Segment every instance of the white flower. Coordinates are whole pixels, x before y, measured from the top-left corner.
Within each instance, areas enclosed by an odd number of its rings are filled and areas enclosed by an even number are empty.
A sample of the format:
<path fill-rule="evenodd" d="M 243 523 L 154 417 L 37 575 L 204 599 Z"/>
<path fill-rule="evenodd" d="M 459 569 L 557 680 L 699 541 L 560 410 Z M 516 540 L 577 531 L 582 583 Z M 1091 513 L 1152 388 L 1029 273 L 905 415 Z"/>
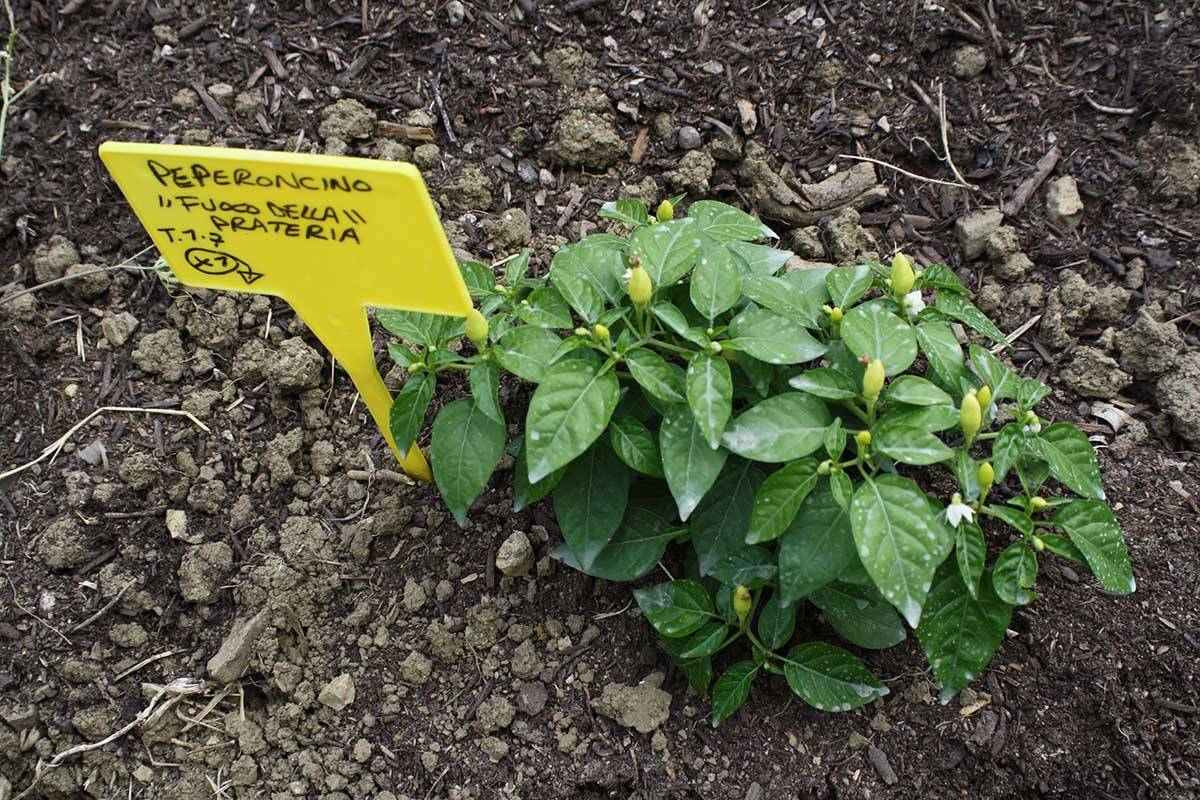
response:
<path fill-rule="evenodd" d="M 1022 428 L 1022 432 L 1026 435 L 1036 435 L 1040 433 L 1042 429 L 1042 426 L 1039 421 L 1038 423 L 1023 425 Z"/>
<path fill-rule="evenodd" d="M 961 495 L 956 493 L 953 498 L 951 504 L 947 507 L 945 512 L 948 523 L 953 527 L 957 528 L 964 518 L 968 523 L 973 522 L 974 510 L 969 506 L 962 502 Z"/>
<path fill-rule="evenodd" d="M 906 314 L 911 318 L 915 318 L 926 306 L 920 290 L 914 290 L 904 296 L 903 303 Z"/>

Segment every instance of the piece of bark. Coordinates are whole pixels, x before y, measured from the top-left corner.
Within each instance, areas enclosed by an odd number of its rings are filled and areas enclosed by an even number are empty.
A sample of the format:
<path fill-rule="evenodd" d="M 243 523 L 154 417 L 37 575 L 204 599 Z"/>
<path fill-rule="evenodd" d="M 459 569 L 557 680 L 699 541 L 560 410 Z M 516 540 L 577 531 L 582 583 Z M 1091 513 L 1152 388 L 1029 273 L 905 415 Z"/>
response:
<path fill-rule="evenodd" d="M 377 123 L 376 134 L 383 136 L 392 137 L 407 141 L 418 142 L 435 142 L 435 133 L 431 127 L 408 125 L 385 120 Z"/>
<path fill-rule="evenodd" d="M 1061 149 L 1055 144 L 1036 163 L 1034 172 L 1021 183 L 1003 207 L 1004 214 L 1010 218 L 1015 217 L 1052 172 L 1061 157 Z"/>
<path fill-rule="evenodd" d="M 842 206 L 878 185 L 874 165 L 867 162 L 859 162 L 846 170 L 841 170 L 823 181 L 811 184 L 800 184 L 798 188 L 801 195 L 814 209 L 827 209 Z"/>

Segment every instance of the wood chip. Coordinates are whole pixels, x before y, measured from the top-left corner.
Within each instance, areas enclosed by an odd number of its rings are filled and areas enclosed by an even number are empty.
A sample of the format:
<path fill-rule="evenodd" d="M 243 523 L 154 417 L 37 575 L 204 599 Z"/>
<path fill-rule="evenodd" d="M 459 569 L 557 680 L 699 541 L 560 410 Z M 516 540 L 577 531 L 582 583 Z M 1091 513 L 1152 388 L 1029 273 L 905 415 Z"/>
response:
<path fill-rule="evenodd" d="M 874 746 L 870 746 L 867 751 L 869 760 L 879 776 L 887 786 L 895 785 L 898 781 L 898 777 L 891 766 L 887 756 L 883 751 Z"/>
<path fill-rule="evenodd" d="M 377 124 L 376 131 L 377 135 L 390 137 L 413 142 L 435 142 L 435 131 L 430 127 L 409 125 L 388 121 L 381 121 Z"/>
<path fill-rule="evenodd" d="M 738 98 L 736 102 L 743 131 L 748 136 L 753 134 L 757 127 L 758 121 L 755 104 L 747 99 Z"/>
<path fill-rule="evenodd" d="M 1007 217 L 1015 217 L 1046 179 L 1056 166 L 1061 156 L 1061 149 L 1055 144 L 1036 163 L 1034 172 L 1020 184 L 1013 194 L 1004 205 L 1003 210 Z"/>

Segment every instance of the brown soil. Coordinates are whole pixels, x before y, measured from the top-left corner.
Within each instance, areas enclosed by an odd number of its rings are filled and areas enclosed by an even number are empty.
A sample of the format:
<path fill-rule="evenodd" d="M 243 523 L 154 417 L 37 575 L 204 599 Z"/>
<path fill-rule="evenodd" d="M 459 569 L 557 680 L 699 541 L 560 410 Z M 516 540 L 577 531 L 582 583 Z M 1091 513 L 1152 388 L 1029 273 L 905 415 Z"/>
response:
<path fill-rule="evenodd" d="M 0 798 L 29 786 L 34 762 L 127 725 L 147 705 L 144 684 L 201 676 L 234 622 L 269 606 L 272 619 L 239 688 L 226 694 L 211 683 L 160 721 L 51 771 L 36 792 L 49 797 L 476 798 L 1187 798 L 1200 794 L 1200 469 L 1155 406 L 1153 383 L 1130 387 L 1131 412 L 1156 435 L 1100 458 L 1108 492 L 1126 532 L 1139 590 L 1128 599 L 1108 595 L 1058 561 L 1042 569 L 1037 604 L 1014 614 L 1011 633 L 986 675 L 951 704 L 941 707 L 915 640 L 867 658 L 893 690 L 883 702 L 840 716 L 808 710 L 779 681 L 756 688 L 748 705 L 716 731 L 708 727 L 708 701 L 689 693 L 622 587 L 592 581 L 545 558 L 558 541 L 549 504 L 511 514 L 511 467 L 501 471 L 461 531 L 428 486 L 352 480 L 346 473 L 393 462 L 344 373 L 328 369 L 298 398 L 244 365 L 246 343 L 265 338 L 268 348 L 306 332 L 282 302 L 182 291 L 145 272 L 112 272 L 111 286 L 86 299 L 64 285 L 41 290 L 27 320 L 0 313 L 0 471 L 24 463 L 98 406 L 194 409 L 211 431 L 179 417 L 108 412 L 75 435 L 59 458 L 0 484 Z M 57 233 L 77 244 L 84 264 L 115 264 L 144 248 L 147 239 L 95 155 L 99 142 L 115 139 L 306 149 L 318 141 L 319 111 L 339 98 L 356 98 L 388 121 L 423 107 L 439 117 L 435 85 L 456 137 L 435 119 L 440 161 L 424 171 L 456 246 L 492 258 L 482 223 L 518 207 L 532 218 L 535 257 L 543 268 L 554 245 L 591 231 L 599 204 L 651 176 L 655 201 L 681 160 L 675 128 L 694 125 L 708 149 L 729 129 L 744 131 L 737 101 L 748 101 L 757 119 L 746 146 L 799 184 L 821 180 L 840 153 L 859 153 L 947 181 L 935 108 L 943 84 L 953 161 L 979 192 L 951 190 L 881 169 L 890 197 L 861 216 L 879 250 L 897 241 L 926 262 L 945 261 L 980 287 L 994 280 L 960 258 L 951 225 L 965 211 L 1007 200 L 1053 143 L 1063 152 L 1055 173 L 1077 178 L 1087 212 L 1079 232 L 1059 235 L 1047 222 L 1041 189 L 1012 221 L 1037 268 L 1003 293 L 1054 288 L 1065 266 L 1096 287 L 1121 286 L 1141 262 L 1146 279 L 1112 327 L 1126 329 L 1141 304 L 1158 303 L 1196 349 L 1200 211 L 1172 177 L 1182 145 L 1196 146 L 1200 20 L 1194 3 L 987 2 L 988 12 L 912 2 L 775 4 L 467 3 L 462 26 L 449 25 L 450 4 L 266 3 L 79 3 L 17 2 L 17 83 L 45 71 L 58 76 L 22 101 L 11 118 L 0 188 L 0 284 L 34 285 L 33 250 Z M 591 85 L 622 109 L 609 119 L 634 154 L 604 171 L 555 168 L 543 150 L 563 112 Z M 659 669 L 672 696 L 669 719 L 651 736 L 621 727 L 589 706 L 608 683 L 634 684 Z M 195 542 L 227 544 L 232 562 L 198 578 L 212 597 L 188 602 L 179 591 L 180 567 L 193 576 L 195 545 L 167 535 L 165 510 L 185 510 Z M 146 372 L 132 357 L 144 336 L 180 329 L 186 361 L 182 379 Z M 261 99 L 242 113 L 173 106 L 179 90 L 224 81 Z M 500 578 L 493 565 L 496 550 L 514 528 L 532 533 L 540 564 L 530 578 Z M 1022 338 L 1013 359 L 1025 373 L 1052 381 L 1062 355 L 1039 341 L 1036 327 Z M 731 161 L 718 161 L 709 183 L 715 196 L 749 209 L 754 197 Z M 1052 408 L 1110 444 L 1114 432 L 1057 383 Z M 77 556 L 54 568 L 47 528 L 65 518 L 80 530 Z M 102 318 L 129 311 L 140 323 L 126 344 L 102 346 Z M 335 712 L 316 697 L 341 672 L 354 677 L 355 702 Z M 957 50 L 977 44 L 989 63 L 973 80 L 949 75 Z M 458 181 L 466 165 L 482 169 L 490 208 Z M 1072 331 L 1088 345 L 1103 341 L 1105 322 Z M 525 166 L 553 170 L 549 186 L 522 177 Z M 520 419 L 522 392 L 512 386 L 507 415 Z M 352 142 L 351 154 L 374 155 L 375 141 Z M 831 632 L 814 616 L 805 632 L 824 638 Z"/>

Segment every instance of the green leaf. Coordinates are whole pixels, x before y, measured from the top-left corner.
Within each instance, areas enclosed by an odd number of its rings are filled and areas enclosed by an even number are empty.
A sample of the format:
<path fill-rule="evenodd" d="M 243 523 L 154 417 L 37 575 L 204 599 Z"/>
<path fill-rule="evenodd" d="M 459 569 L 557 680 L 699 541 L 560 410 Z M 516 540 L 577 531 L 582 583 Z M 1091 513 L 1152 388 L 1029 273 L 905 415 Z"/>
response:
<path fill-rule="evenodd" d="M 594 323 L 604 308 L 604 298 L 591 282 L 589 276 L 571 262 L 567 262 L 571 266 L 561 266 L 560 257 L 572 246 L 568 245 L 559 251 L 553 261 L 550 275 L 555 288 L 575 312 L 589 324 Z"/>
<path fill-rule="evenodd" d="M 1105 496 L 1093 447 L 1083 432 L 1068 423 L 1055 423 L 1047 427 L 1035 438 L 1029 442 L 1034 452 L 1049 464 L 1050 474 L 1077 494 L 1089 499 L 1104 500 Z"/>
<path fill-rule="evenodd" d="M 527 464 L 523 435 L 518 439 L 518 446 L 514 470 L 514 512 L 520 511 L 526 507 L 540 500 L 550 493 L 557 484 L 565 472 L 565 467 L 551 473 L 535 484 L 530 484 L 528 479 Z"/>
<path fill-rule="evenodd" d="M 754 546 L 744 546 L 720 559 L 709 571 L 707 577 L 713 578 L 725 586 L 732 588 L 742 585 L 752 590 L 765 585 L 775 579 L 778 570 L 772 553 L 764 547 Z"/>
<path fill-rule="evenodd" d="M 906 630 L 903 622 L 895 610 L 873 586 L 862 586 L 835 581 L 810 593 L 807 598 L 823 612 L 827 620 L 840 636 L 857 646 L 869 649 L 884 649 L 900 643 L 906 638 Z"/>
<path fill-rule="evenodd" d="M 619 527 L 605 548 L 597 554 L 588 568 L 584 569 L 567 544 L 565 554 L 555 550 L 554 555 L 571 566 L 592 576 L 615 582 L 624 582 L 636 580 L 651 571 L 662 558 L 670 541 L 679 534 L 679 530 L 671 528 L 666 521 L 650 510 L 636 506 L 628 507 Z"/>
<path fill-rule="evenodd" d="M 463 398 L 444 406 L 438 414 L 432 430 L 431 455 L 433 473 L 438 490 L 460 526 L 464 524 L 471 505 L 482 492 L 504 451 L 505 426 L 496 422 L 483 413 L 471 399 Z"/>
<path fill-rule="evenodd" d="M 660 446 L 665 476 L 672 495 L 677 502 L 680 518 L 686 521 L 717 479 L 728 455 L 728 451 L 721 448 L 714 450 L 709 446 L 688 407 L 681 404 L 670 407 L 664 414 L 660 432 Z"/>
<path fill-rule="evenodd" d="M 415 375 L 411 375 L 394 399 L 389 413 L 389 428 L 393 438 L 402 455 L 407 453 L 409 448 L 419 435 L 423 427 L 427 410 L 435 390 L 436 379 L 432 373 L 422 372 Z"/>
<path fill-rule="evenodd" d="M 634 596 L 645 617 L 662 636 L 672 638 L 687 636 L 712 619 L 714 611 L 708 592 L 698 583 L 688 580 L 676 580 L 656 586 L 634 589 Z"/>
<path fill-rule="evenodd" d="M 871 288 L 873 277 L 870 268 L 862 264 L 835 268 L 826 277 L 826 282 L 833 305 L 844 310 L 849 308 L 861 298 Z"/>
<path fill-rule="evenodd" d="M 738 265 L 744 272 L 767 276 L 774 275 L 779 272 L 794 254 L 790 251 L 778 249 L 769 246 L 740 242 L 731 241 L 724 243 Z"/>
<path fill-rule="evenodd" d="M 1024 605 L 1030 603 L 1033 598 L 1031 593 L 1024 591 L 1034 585 L 1037 573 L 1037 559 L 1034 551 L 1023 542 L 1019 542 L 1008 547 L 997 557 L 992 574 L 992 583 L 997 596 L 1003 601 L 1011 605 Z"/>
<path fill-rule="evenodd" d="M 926 267 L 921 284 L 926 287 L 933 287 L 946 289 L 963 294 L 967 294 L 968 290 L 954 272 L 944 265 L 940 264 L 936 264 Z"/>
<path fill-rule="evenodd" d="M 510 287 L 516 287 L 525 276 L 528 270 L 530 255 L 530 251 L 525 250 L 505 263 L 505 279 Z M 490 268 L 484 267 L 488 273 L 487 277 L 494 281 Z M 492 289 L 492 285 L 488 285 L 482 288 Z"/>
<path fill-rule="evenodd" d="M 690 324 L 679 308 L 669 302 L 662 301 L 654 304 L 651 309 L 656 318 L 677 335 L 684 336 L 690 330 Z"/>
<path fill-rule="evenodd" d="M 853 499 L 854 487 L 850 478 L 846 475 L 844 471 L 840 471 L 830 476 L 830 486 L 834 499 L 838 506 L 844 510 L 849 511 L 850 505 Z"/>
<path fill-rule="evenodd" d="M 824 434 L 831 421 L 828 409 L 820 400 L 801 392 L 788 392 L 768 398 L 753 406 L 731 422 L 725 431 L 722 440 L 726 448 L 749 459 L 766 462 L 785 462 L 811 454 L 822 446 Z"/>
<path fill-rule="evenodd" d="M 619 381 L 610 370 L 582 359 L 570 359 L 554 365 L 546 374 L 530 400 L 525 428 L 530 481 L 535 482 L 571 461 L 586 450 L 604 430 L 619 399 Z"/>
<path fill-rule="evenodd" d="M 632 474 L 602 440 L 567 465 L 566 471 L 553 492 L 554 507 L 559 526 L 565 540 L 584 572 L 590 571 L 596 559 L 612 539 L 625 515 Z"/>
<path fill-rule="evenodd" d="M 376 318 L 385 329 L 405 340 L 434 348 L 438 347 L 455 332 L 461 334 L 463 323 L 461 318 L 444 316 L 436 314 L 414 312 L 380 308 L 375 308 Z"/>
<path fill-rule="evenodd" d="M 505 419 L 498 400 L 499 378 L 499 367 L 495 361 L 478 361 L 471 369 L 469 373 L 469 384 L 472 395 L 480 411 L 497 423 L 504 425 Z"/>
<path fill-rule="evenodd" d="M 644 348 L 638 348 L 625 353 L 625 360 L 631 374 L 640 386 L 656 398 L 667 403 L 686 403 L 685 384 L 679 371 L 656 353 Z"/>
<path fill-rule="evenodd" d="M 623 275 L 626 269 L 626 258 L 622 239 L 601 234 L 587 237 L 578 243 L 564 246 L 555 255 L 551 264 L 550 278 L 572 306 L 591 322 L 597 320 L 595 315 L 582 314 L 581 307 L 590 305 L 595 302 L 590 293 L 580 288 L 586 285 L 599 295 L 602 305 L 604 300 L 615 306 L 626 296 Z"/>
<path fill-rule="evenodd" d="M 955 531 L 955 549 L 956 559 L 962 580 L 972 598 L 978 601 L 980 581 L 985 566 L 986 556 L 986 542 L 980 526 L 975 522 L 962 521 Z"/>
<path fill-rule="evenodd" d="M 746 660 L 738 662 L 730 666 L 718 679 L 713 689 L 712 726 L 717 727 L 724 720 L 734 713 L 748 698 L 750 686 L 760 670 L 755 662 Z"/>
<path fill-rule="evenodd" d="M 640 226 L 648 223 L 648 214 L 646 206 L 641 200 L 634 198 L 627 198 L 614 201 L 606 202 L 599 211 L 599 216 L 628 224 L 634 226 Z"/>
<path fill-rule="evenodd" d="M 651 278 L 655 290 L 669 287 L 683 277 L 691 269 L 700 253 L 702 245 L 702 231 L 694 218 L 689 217 L 637 228 L 630 240 L 630 253 L 639 255 L 643 266 Z"/>
<path fill-rule="evenodd" d="M 934 375 L 946 386 L 957 387 L 966 370 L 962 350 L 951 325 L 945 322 L 927 322 L 919 323 L 914 329 L 921 351 L 925 356 Z"/>
<path fill-rule="evenodd" d="M 823 484 L 814 489 L 805 500 L 793 521 L 783 535 L 778 549 L 779 581 L 782 603 L 790 605 L 839 577 L 849 564 L 857 560 L 848 512 L 836 502 L 829 485 Z"/>
<path fill-rule="evenodd" d="M 785 317 L 765 309 L 751 307 L 739 314 L 730 324 L 731 339 L 721 344 L 726 347 L 747 353 L 770 364 L 791 364 L 808 362 L 825 354 L 826 346 L 814 338 L 800 325 Z"/>
<path fill-rule="evenodd" d="M 395 363 L 402 367 L 406 368 L 421 359 L 409 348 L 398 342 L 389 342 L 387 348 L 389 355 Z"/>
<path fill-rule="evenodd" d="M 1022 511 L 1010 507 L 993 504 L 987 504 L 986 509 L 990 515 L 1000 519 L 1025 536 L 1031 535 L 1034 528 L 1033 520 Z"/>
<path fill-rule="evenodd" d="M 851 525 L 860 558 L 872 578 L 888 600 L 900 611 L 911 627 L 916 628 L 920 621 L 923 603 L 935 570 L 948 553 L 953 541 L 945 532 L 945 528 L 937 524 L 925 495 L 912 480 L 895 475 L 884 474 L 864 481 L 856 492 L 850 510 Z"/>
<path fill-rule="evenodd" d="M 631 416 L 613 417 L 609 427 L 611 444 L 617 455 L 631 468 L 650 477 L 664 478 L 662 464 L 654 434 L 641 422 Z"/>
<path fill-rule="evenodd" d="M 826 712 L 848 711 L 887 695 L 889 690 L 876 679 L 864 663 L 843 649 L 824 643 L 812 642 L 792 648 L 788 653 L 784 668 L 785 677 L 792 691 L 813 707 Z"/>
<path fill-rule="evenodd" d="M 1029 410 L 1034 407 L 1051 392 L 1051 388 L 1037 379 L 1021 378 L 1016 389 L 1016 399 L 1021 409 Z"/>
<path fill-rule="evenodd" d="M 1120 526 L 1111 510 L 1105 503 L 1095 500 L 1078 500 L 1066 504 L 1055 512 L 1051 521 L 1063 529 L 1081 552 L 1090 568 L 1107 590 L 1120 594 L 1129 594 L 1135 590 L 1136 584 L 1131 569 L 1127 550 Z"/>
<path fill-rule="evenodd" d="M 1047 551 L 1076 562 L 1087 567 L 1087 559 L 1083 552 L 1068 538 L 1059 534 L 1042 534 L 1041 538 Z"/>
<path fill-rule="evenodd" d="M 954 292 L 938 291 L 935 302 L 936 309 L 948 316 L 968 326 L 990 338 L 997 343 L 1008 347 L 1012 347 L 1002 332 L 977 308 L 962 294 Z"/>
<path fill-rule="evenodd" d="M 962 491 L 962 495 L 969 505 L 980 497 L 981 489 L 978 478 L 979 463 L 972 458 L 968 449 L 964 447 L 955 452 L 951 467 Z"/>
<path fill-rule="evenodd" d="M 858 395 L 859 391 L 850 377 L 840 370 L 829 368 L 815 368 L 796 375 L 789 380 L 789 385 L 794 388 L 822 398 L 836 401 L 852 399 Z"/>
<path fill-rule="evenodd" d="M 891 401 L 917 406 L 948 405 L 953 403 L 953 399 L 945 392 L 927 380 L 913 375 L 902 375 L 893 380 L 887 387 L 886 398 Z"/>
<path fill-rule="evenodd" d="M 688 638 L 684 649 L 680 656 L 689 659 L 710 656 L 720 648 L 728 633 L 729 627 L 722 622 L 713 621 L 705 624 Z"/>
<path fill-rule="evenodd" d="M 701 353 L 693 357 L 688 366 L 686 376 L 686 388 L 689 406 L 695 419 L 711 448 L 716 449 L 719 445 L 731 412 L 732 396 L 732 382 L 729 365 L 725 359 Z"/>
<path fill-rule="evenodd" d="M 816 485 L 818 478 L 816 460 L 804 459 L 786 465 L 769 476 L 757 492 L 746 538 L 746 544 L 764 543 L 778 538 L 788 529 L 805 499 Z"/>
<path fill-rule="evenodd" d="M 842 339 L 853 354 L 860 357 L 864 355 L 881 360 L 887 376 L 903 373 L 914 361 L 918 352 L 916 338 L 912 327 L 886 308 L 883 304 L 873 302 L 855 307 L 845 312 L 841 325 Z"/>
<path fill-rule="evenodd" d="M 762 605 L 757 624 L 758 634 L 764 645 L 772 650 L 777 650 L 785 646 L 791 638 L 794 632 L 796 621 L 796 606 L 785 606 L 780 602 L 781 594 L 777 591 L 772 593 L 769 599 Z"/>
<path fill-rule="evenodd" d="M 891 433 L 884 433 L 889 429 L 914 428 L 929 432 L 938 432 L 960 425 L 960 411 L 952 406 L 928 406 L 926 407 L 897 407 L 890 410 L 878 420 L 872 430 L 874 436 L 887 436 Z"/>
<path fill-rule="evenodd" d="M 1026 446 L 1026 436 L 1022 433 L 1020 424 L 1010 423 L 1001 428 L 992 446 L 992 463 L 997 483 L 1002 482 L 1024 453 Z"/>
<path fill-rule="evenodd" d="M 830 459 L 834 461 L 839 461 L 845 449 L 846 443 L 846 434 L 843 428 L 841 419 L 835 417 L 831 425 L 827 428 L 823 438 L 823 444 L 826 452 Z"/>
<path fill-rule="evenodd" d="M 711 658 L 707 657 L 685 659 L 681 655 L 689 640 L 681 638 L 675 639 L 665 638 L 658 640 L 660 644 L 683 673 L 687 676 L 689 684 L 694 691 L 702 695 L 707 693 L 713 677 Z"/>
<path fill-rule="evenodd" d="M 941 688 L 941 702 L 946 703 L 960 690 L 979 677 L 1003 641 L 1012 613 L 1012 606 L 1003 602 L 995 593 L 990 575 L 985 572 L 980 582 L 978 599 L 972 597 L 956 565 L 947 562 L 939 568 L 926 601 L 924 617 L 916 632 L 924 653 Z"/>
<path fill-rule="evenodd" d="M 700 574 L 706 576 L 725 557 L 744 548 L 756 492 L 765 479 L 762 472 L 749 462 L 739 461 L 730 465 L 713 484 L 712 489 L 696 509 L 690 523 L 692 544 L 697 554 Z"/>
<path fill-rule="evenodd" d="M 1004 398 L 1015 398 L 1020 384 L 1023 379 L 987 350 L 977 344 L 971 344 L 969 349 L 971 362 L 973 369 L 983 382 L 990 387 L 994 401 Z"/>
<path fill-rule="evenodd" d="M 545 328 L 572 328 L 573 320 L 567 303 L 557 289 L 550 287 L 542 287 L 535 290 L 517 306 L 516 312 L 518 317 L 529 325 Z"/>
<path fill-rule="evenodd" d="M 761 306 L 807 328 L 819 329 L 821 316 L 820 306 L 813 297 L 802 292 L 786 279 L 752 272 L 743 274 L 741 280 L 741 290 L 745 296 Z"/>
<path fill-rule="evenodd" d="M 913 427 L 893 425 L 881 426 L 873 440 L 877 449 L 897 461 L 915 465 L 928 465 L 948 460 L 954 457 L 954 452 L 932 433 Z"/>
<path fill-rule="evenodd" d="M 758 400 L 771 395 L 771 385 L 776 375 L 776 368 L 745 353 L 741 353 L 738 357 L 735 364 L 748 379 L 758 394 Z"/>
<path fill-rule="evenodd" d="M 739 272 L 726 248 L 720 244 L 706 249 L 701 255 L 691 278 L 689 291 L 692 304 L 700 314 L 711 321 L 734 305 L 741 296 Z"/>
<path fill-rule="evenodd" d="M 472 297 L 482 296 L 491 291 L 496 281 L 493 272 L 487 265 L 473 261 L 463 261 L 458 264 L 460 272 Z"/>
<path fill-rule="evenodd" d="M 695 220 L 702 232 L 713 239 L 721 242 L 738 241 L 751 241 L 764 238 L 777 239 L 777 235 L 768 227 L 744 212 L 727 204 L 716 201 L 705 200 L 692 203 L 688 210 L 689 218 Z"/>
<path fill-rule="evenodd" d="M 530 382 L 540 383 L 543 379 L 549 364 L 561 342 L 560 338 L 551 331 L 541 328 L 529 326 L 524 326 L 510 329 L 500 337 L 493 351 L 497 359 L 506 370 Z"/>

